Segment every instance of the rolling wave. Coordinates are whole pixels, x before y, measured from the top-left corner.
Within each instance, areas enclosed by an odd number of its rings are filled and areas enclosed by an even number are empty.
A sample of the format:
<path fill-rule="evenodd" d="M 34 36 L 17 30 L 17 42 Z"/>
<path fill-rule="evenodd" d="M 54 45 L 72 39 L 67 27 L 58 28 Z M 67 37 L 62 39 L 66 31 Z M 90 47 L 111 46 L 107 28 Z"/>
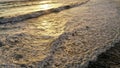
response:
<path fill-rule="evenodd" d="M 5 23 L 15 23 L 16 22 L 24 21 L 24 20 L 31 19 L 31 18 L 35 18 L 46 14 L 54 13 L 62 11 L 64 10 L 79 6 L 88 2 L 89 0 L 83 1 L 83 2 L 70 3 L 70 4 L 66 4 L 58 7 L 47 9 L 46 10 L 39 10 L 39 11 L 31 12 L 26 14 L 23 14 L 24 15 L 12 16 L 12 17 L 0 17 L 0 24 L 5 24 Z M 24 4 L 18 5 L 16 6 L 17 8 L 18 6 L 25 6 Z M 36 5 L 40 3 L 33 3 L 32 5 Z M 11 7 L 6 7 L 6 8 L 10 8 L 13 7 L 12 5 Z M 28 4 L 28 5 L 31 5 L 31 4 Z M 14 7 L 15 7 L 15 6 Z"/>

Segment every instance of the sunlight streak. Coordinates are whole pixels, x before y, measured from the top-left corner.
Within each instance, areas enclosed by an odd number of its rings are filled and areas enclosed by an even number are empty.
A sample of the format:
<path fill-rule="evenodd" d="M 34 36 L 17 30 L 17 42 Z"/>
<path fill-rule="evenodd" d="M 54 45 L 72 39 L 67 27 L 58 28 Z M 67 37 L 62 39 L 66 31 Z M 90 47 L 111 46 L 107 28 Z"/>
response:
<path fill-rule="evenodd" d="M 60 4 L 45 4 L 43 5 L 39 5 L 39 6 L 41 10 L 45 10 L 53 8 L 56 8 L 62 5 Z"/>

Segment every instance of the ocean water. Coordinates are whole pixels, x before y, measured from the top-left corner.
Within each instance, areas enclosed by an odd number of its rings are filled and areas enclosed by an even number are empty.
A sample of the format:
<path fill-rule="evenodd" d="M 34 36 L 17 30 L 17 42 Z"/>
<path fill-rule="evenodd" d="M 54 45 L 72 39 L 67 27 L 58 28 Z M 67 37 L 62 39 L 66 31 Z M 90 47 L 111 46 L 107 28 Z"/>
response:
<path fill-rule="evenodd" d="M 9 16 L 14 16 L 28 13 L 42 10 L 47 10 L 48 9 L 57 7 L 61 5 L 62 4 L 56 3 L 58 2 L 46 1 L 36 1 L 26 2 L 20 1 L 22 2 L 1 2 L 0 5 L 0 10 L 1 8 L 0 13 L 0 17 Z"/>
<path fill-rule="evenodd" d="M 9 1 L 10 0 L 6 1 L 2 2 L 4 1 L 0 1 L 0 17 L 10 17 L 22 15 L 33 12 L 46 10 L 54 8 L 56 8 L 67 5 L 72 5 L 70 4 L 74 5 L 72 4 L 77 4 L 82 1 L 85 1 L 83 0 L 74 0 L 76 1 L 72 0 L 64 0 L 66 1 L 62 0 L 40 0 L 26 1 L 27 0 L 23 1 L 17 1 L 19 0 Z"/>

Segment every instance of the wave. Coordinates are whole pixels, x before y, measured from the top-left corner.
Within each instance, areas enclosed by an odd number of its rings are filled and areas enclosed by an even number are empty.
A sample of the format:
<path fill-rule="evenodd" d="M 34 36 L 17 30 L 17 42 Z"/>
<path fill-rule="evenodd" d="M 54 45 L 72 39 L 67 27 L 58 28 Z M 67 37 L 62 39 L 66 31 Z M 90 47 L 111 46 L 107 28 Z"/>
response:
<path fill-rule="evenodd" d="M 11 23 L 13 23 L 23 21 L 29 19 L 34 18 L 47 14 L 59 12 L 65 10 L 75 7 L 79 6 L 88 2 L 90 0 L 87 0 L 83 2 L 79 2 L 66 5 L 58 7 L 59 8 L 53 8 L 46 10 L 42 10 L 34 12 L 33 12 L 26 14 L 13 17 L 8 18 L 4 17 L 0 17 L 0 24 Z"/>
<path fill-rule="evenodd" d="M 46 1 L 45 3 L 41 1 L 29 1 L 31 2 L 25 1 L 26 2 L 22 1 L 14 1 L 12 2 L 0 2 L 0 9 L 4 9 L 15 8 L 29 6 L 38 5 L 42 5 L 46 4 Z M 48 1 L 47 2 L 47 4 L 51 4 L 58 3 L 56 2 L 52 1 L 54 2 Z"/>

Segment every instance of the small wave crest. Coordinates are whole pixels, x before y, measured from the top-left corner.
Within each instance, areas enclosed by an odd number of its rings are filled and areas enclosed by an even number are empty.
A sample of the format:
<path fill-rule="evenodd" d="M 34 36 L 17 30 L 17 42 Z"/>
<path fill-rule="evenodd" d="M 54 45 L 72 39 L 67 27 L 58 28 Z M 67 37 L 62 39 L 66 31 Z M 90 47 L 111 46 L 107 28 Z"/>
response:
<path fill-rule="evenodd" d="M 90 0 L 88 0 L 81 2 L 73 3 L 66 5 L 61 6 L 56 8 L 52 8 L 50 9 L 37 11 L 29 13 L 22 15 L 20 15 L 12 17 L 0 17 L 0 24 L 11 23 L 23 21 L 29 19 L 34 18 L 47 14 L 58 12 L 68 9 L 79 6 L 88 2 Z"/>

